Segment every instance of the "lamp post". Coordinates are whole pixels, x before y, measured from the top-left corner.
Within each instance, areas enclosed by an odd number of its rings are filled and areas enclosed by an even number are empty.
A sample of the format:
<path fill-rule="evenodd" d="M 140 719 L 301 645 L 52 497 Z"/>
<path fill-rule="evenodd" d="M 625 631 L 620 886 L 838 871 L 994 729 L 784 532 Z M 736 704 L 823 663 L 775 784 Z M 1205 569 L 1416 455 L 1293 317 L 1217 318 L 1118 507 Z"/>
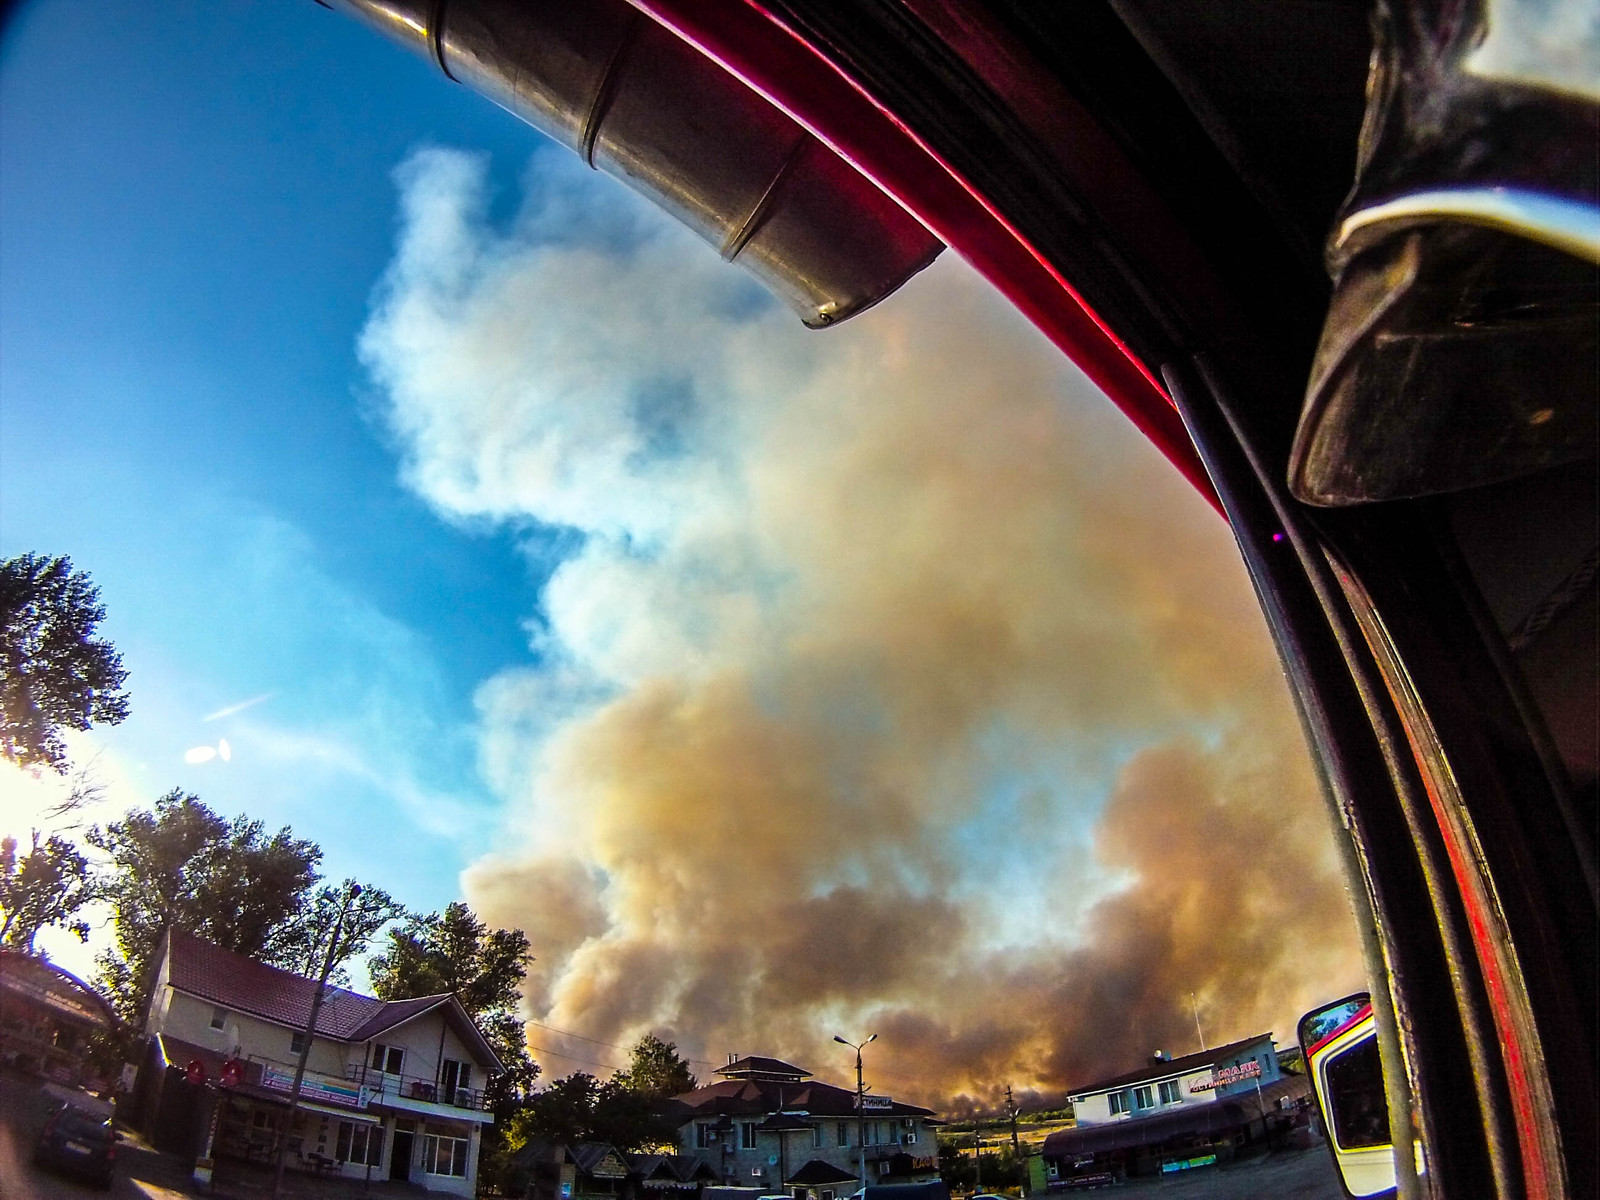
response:
<path fill-rule="evenodd" d="M 858 1153 L 859 1175 L 862 1200 L 865 1200 L 866 1175 L 865 1160 L 864 1111 L 864 1095 L 862 1049 L 876 1039 L 878 1035 L 874 1033 L 859 1044 L 853 1043 L 836 1034 L 833 1040 L 855 1050 L 856 1054 L 855 1066 L 857 1078 L 856 1101 L 858 1120 Z"/>
<path fill-rule="evenodd" d="M 352 883 L 345 896 L 331 934 L 321 970 L 313 996 L 290 1094 L 289 1109 L 282 1134 L 278 1142 L 276 1166 L 271 1196 L 274 1200 L 278 1197 L 284 1173 L 287 1143 L 298 1107 L 306 1065 L 328 977 L 331 973 L 342 932 L 343 924 L 351 902 L 362 893 L 361 885 Z"/>

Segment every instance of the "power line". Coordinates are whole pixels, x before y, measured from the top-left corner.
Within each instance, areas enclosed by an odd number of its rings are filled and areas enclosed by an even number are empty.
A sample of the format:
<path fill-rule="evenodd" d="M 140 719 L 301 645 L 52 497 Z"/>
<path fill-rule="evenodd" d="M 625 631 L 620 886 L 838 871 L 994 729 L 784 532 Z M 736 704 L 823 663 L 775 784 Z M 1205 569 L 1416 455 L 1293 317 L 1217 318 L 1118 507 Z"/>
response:
<path fill-rule="evenodd" d="M 564 1060 L 615 1071 L 623 1069 L 610 1064 L 598 1062 L 572 1056 L 564 1052 L 539 1046 L 529 1043 L 529 1049 Z"/>

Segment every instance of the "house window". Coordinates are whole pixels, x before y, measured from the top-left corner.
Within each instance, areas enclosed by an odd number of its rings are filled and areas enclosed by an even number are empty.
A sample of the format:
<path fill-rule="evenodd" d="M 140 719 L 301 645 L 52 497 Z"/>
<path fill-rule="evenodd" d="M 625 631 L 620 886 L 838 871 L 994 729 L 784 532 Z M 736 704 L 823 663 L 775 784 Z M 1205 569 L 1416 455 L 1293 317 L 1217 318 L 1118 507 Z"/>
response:
<path fill-rule="evenodd" d="M 297 1056 L 304 1052 L 306 1043 L 304 1032 L 296 1032 L 291 1035 L 290 1046 L 290 1054 Z"/>
<path fill-rule="evenodd" d="M 812 1138 L 811 1143 L 813 1149 L 820 1149 L 823 1144 L 823 1128 L 820 1122 L 811 1127 Z"/>
<path fill-rule="evenodd" d="M 1159 1096 L 1162 1104 L 1178 1103 L 1181 1098 L 1180 1082 L 1176 1080 L 1164 1081 L 1159 1084 Z"/>
<path fill-rule="evenodd" d="M 848 1147 L 850 1143 L 849 1123 L 841 1121 L 837 1125 L 837 1146 L 842 1147 Z"/>
<path fill-rule="evenodd" d="M 443 1063 L 442 1077 L 443 1097 L 445 1103 L 469 1106 L 471 1101 L 470 1087 L 471 1063 L 445 1059 Z"/>
<path fill-rule="evenodd" d="M 1134 1099 L 1136 1107 L 1143 1108 L 1149 1108 L 1155 1106 L 1151 1087 L 1147 1085 L 1134 1088 Z"/>
<path fill-rule="evenodd" d="M 1127 1097 L 1125 1093 L 1116 1092 L 1108 1095 L 1109 1112 L 1114 1115 L 1127 1112 Z"/>
<path fill-rule="evenodd" d="M 210 1021 L 210 1028 L 214 1030 L 223 1030 L 228 1012 L 228 1010 L 220 1006 L 215 1006 Z"/>
<path fill-rule="evenodd" d="M 370 1066 L 374 1070 L 395 1075 L 401 1074 L 404 1055 L 404 1048 L 374 1043 Z"/>
<path fill-rule="evenodd" d="M 467 1172 L 467 1161 L 468 1139 L 433 1135 L 424 1136 L 423 1168 L 426 1173 L 447 1176 L 465 1177 Z"/>
<path fill-rule="evenodd" d="M 711 1147 L 717 1140 L 714 1134 L 714 1128 L 710 1123 L 700 1122 L 695 1125 L 696 1148 L 703 1149 Z"/>
<path fill-rule="evenodd" d="M 756 1123 L 744 1121 L 741 1125 L 741 1149 L 751 1150 L 756 1148 Z"/>
<path fill-rule="evenodd" d="M 359 1123 L 341 1121 L 338 1129 L 335 1158 L 340 1161 L 377 1166 L 381 1164 L 383 1133 L 382 1127 Z"/>

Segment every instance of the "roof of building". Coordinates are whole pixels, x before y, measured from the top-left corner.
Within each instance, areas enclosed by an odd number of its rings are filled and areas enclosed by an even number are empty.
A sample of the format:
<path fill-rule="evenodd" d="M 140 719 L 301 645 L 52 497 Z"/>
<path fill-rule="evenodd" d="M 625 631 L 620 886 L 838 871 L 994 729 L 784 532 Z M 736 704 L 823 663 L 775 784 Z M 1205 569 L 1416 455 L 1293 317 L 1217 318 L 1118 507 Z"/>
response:
<path fill-rule="evenodd" d="M 1253 1092 L 1226 1098 L 1213 1103 L 1189 1105 L 1151 1115 L 1096 1123 L 1055 1131 L 1046 1138 L 1041 1151 L 1046 1158 L 1059 1158 L 1138 1146 L 1159 1144 L 1173 1138 L 1223 1131 L 1240 1127 L 1262 1116 L 1262 1105 L 1274 1105 L 1279 1098 L 1296 1099 L 1309 1095 L 1309 1083 L 1304 1077 L 1292 1075 L 1261 1085 L 1259 1098 Z"/>
<path fill-rule="evenodd" d="M 752 1078 L 717 1081 L 673 1098 L 671 1116 L 680 1123 L 708 1116 L 766 1116 L 775 1112 L 804 1113 L 811 1116 L 855 1116 L 855 1091 L 815 1081 L 795 1082 Z M 873 1117 L 912 1116 L 931 1117 L 932 1110 L 891 1100 L 886 1107 L 867 1110 Z"/>
<path fill-rule="evenodd" d="M 1263 1033 L 1228 1044 L 1173 1059 L 1152 1060 L 1136 1070 L 1100 1080 L 1093 1083 L 1069 1089 L 1068 1096 L 1074 1098 L 1103 1091 L 1109 1091 L 1137 1083 L 1179 1075 L 1210 1065 L 1216 1061 L 1233 1056 L 1247 1047 L 1265 1040 L 1271 1043 L 1271 1033 Z"/>
<path fill-rule="evenodd" d="M 174 930 L 168 936 L 168 982 L 174 988 L 222 1007 L 254 1016 L 294 1029 L 304 1029 L 310 1017 L 316 981 L 229 950 L 191 934 Z M 317 1016 L 316 1035 L 353 1043 L 367 1040 L 443 1005 L 447 1020 L 475 1047 L 493 1072 L 505 1067 L 452 992 L 404 1000 L 384 1001 L 329 984 Z"/>
<path fill-rule="evenodd" d="M 729 1063 L 714 1073 L 731 1078 L 744 1078 L 795 1081 L 811 1077 L 812 1073 L 804 1069 L 774 1058 L 748 1056 Z"/>
<path fill-rule="evenodd" d="M 846 1171 L 823 1160 L 813 1159 L 804 1164 L 785 1181 L 785 1185 L 808 1186 L 823 1186 L 836 1183 L 855 1182 L 858 1178 L 856 1174 Z"/>
<path fill-rule="evenodd" d="M 119 1024 L 114 1009 L 105 997 L 81 979 L 41 957 L 10 950 L 0 950 L 0 987 L 15 1000 L 50 1010 L 54 1015 L 75 1020 L 104 1029 Z"/>

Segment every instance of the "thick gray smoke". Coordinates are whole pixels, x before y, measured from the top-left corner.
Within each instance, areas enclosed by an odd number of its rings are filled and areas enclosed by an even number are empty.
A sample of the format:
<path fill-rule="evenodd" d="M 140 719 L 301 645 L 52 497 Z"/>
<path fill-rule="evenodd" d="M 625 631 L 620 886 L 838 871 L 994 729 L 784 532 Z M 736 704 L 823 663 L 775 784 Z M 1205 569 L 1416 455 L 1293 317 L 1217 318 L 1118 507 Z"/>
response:
<path fill-rule="evenodd" d="M 734 1051 L 778 1055 L 839 1079 L 849 1064 L 830 1036 L 873 1033 L 877 1087 L 909 1099 L 991 1101 L 1000 1087 L 1054 1089 L 1195 1044 L 1191 992 L 1209 1040 L 1279 1030 L 1305 1006 L 1359 982 L 1349 915 L 1303 747 L 1271 649 L 1226 528 L 1057 352 L 950 255 L 883 306 L 823 335 L 754 300 L 714 254 L 597 183 L 544 161 L 517 218 L 498 228 L 487 221 L 482 162 L 435 149 L 402 167 L 401 243 L 361 345 L 416 489 L 452 519 L 558 523 L 582 538 L 531 606 L 540 667 L 501 674 L 480 689 L 484 771 L 506 802 L 504 845 L 467 872 L 466 898 L 491 921 L 526 929 L 538 956 L 526 1000 L 535 1021 L 618 1045 L 657 1030 L 703 1061 Z M 549 1075 L 618 1053 L 535 1028 Z"/>

